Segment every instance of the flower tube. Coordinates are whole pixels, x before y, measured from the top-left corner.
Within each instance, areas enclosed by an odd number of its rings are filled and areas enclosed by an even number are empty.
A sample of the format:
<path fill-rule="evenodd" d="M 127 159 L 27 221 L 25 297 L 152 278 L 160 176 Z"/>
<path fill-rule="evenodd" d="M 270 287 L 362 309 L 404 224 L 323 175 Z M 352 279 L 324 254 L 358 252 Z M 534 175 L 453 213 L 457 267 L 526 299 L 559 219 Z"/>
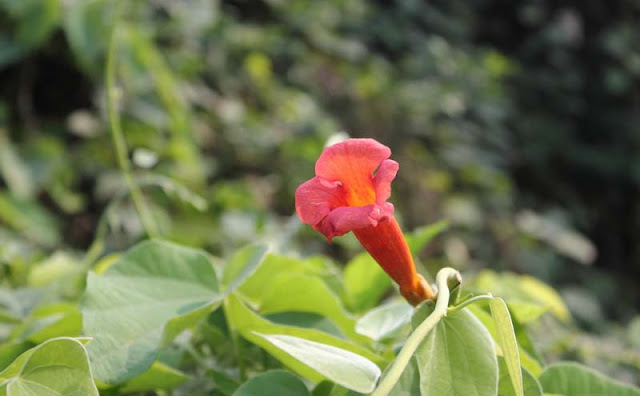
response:
<path fill-rule="evenodd" d="M 398 163 L 389 159 L 391 152 L 389 148 L 372 139 L 349 139 L 343 142 L 327 147 L 320 156 L 315 165 L 315 177 L 300 185 L 295 194 L 296 210 L 301 220 L 326 236 L 329 242 L 335 237 L 352 231 L 363 246 L 394 281 L 399 285 L 401 293 L 410 304 L 415 305 L 424 300 L 434 298 L 432 290 L 423 277 L 416 272 L 414 261 L 401 229 L 393 215 L 394 206 L 386 200 L 391 196 L 391 182 L 395 177 L 399 167 Z"/>

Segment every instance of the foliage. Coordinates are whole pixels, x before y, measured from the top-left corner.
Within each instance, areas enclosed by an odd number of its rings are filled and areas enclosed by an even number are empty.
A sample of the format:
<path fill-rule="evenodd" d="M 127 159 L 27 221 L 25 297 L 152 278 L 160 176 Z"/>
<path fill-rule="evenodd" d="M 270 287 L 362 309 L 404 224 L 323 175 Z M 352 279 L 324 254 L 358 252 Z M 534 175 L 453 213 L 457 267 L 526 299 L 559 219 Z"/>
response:
<path fill-rule="evenodd" d="M 500 2 L 367 2 L 362 0 L 237 2 L 208 0 L 136 2 L 101 0 L 0 0 L 0 395 L 44 394 L 87 395 L 240 395 L 261 394 L 340 395 L 375 392 L 393 380 L 392 394 L 436 395 L 451 387 L 459 395 L 636 394 L 640 369 L 637 278 L 634 243 L 637 146 L 632 128 L 637 102 L 638 52 L 633 20 L 613 15 L 634 6 L 621 1 L 607 13 L 589 4 L 563 7 L 544 1 L 506 6 Z M 343 130 L 387 143 L 401 166 L 393 200 L 411 248 L 426 277 L 449 265 L 463 272 L 463 285 L 446 284 L 452 291 L 440 310 L 428 301 L 415 310 L 399 299 L 388 278 L 348 235 L 329 246 L 292 216 L 294 188 L 313 174 L 313 164 L 323 146 Z M 112 125 L 120 118 L 125 151 L 113 150 Z M 624 268 L 621 276 L 592 267 L 596 250 L 585 234 L 597 244 L 599 268 Z M 159 238 L 149 239 L 149 225 L 137 214 L 146 209 Z M 433 324 L 422 337 L 414 336 L 425 322 Z M 112 61 L 112 79 L 104 79 L 107 60 Z M 414 351 L 401 366 L 402 347 Z M 592 194 L 594 183 L 608 194 Z M 403 368 L 394 380 L 393 365 Z"/>

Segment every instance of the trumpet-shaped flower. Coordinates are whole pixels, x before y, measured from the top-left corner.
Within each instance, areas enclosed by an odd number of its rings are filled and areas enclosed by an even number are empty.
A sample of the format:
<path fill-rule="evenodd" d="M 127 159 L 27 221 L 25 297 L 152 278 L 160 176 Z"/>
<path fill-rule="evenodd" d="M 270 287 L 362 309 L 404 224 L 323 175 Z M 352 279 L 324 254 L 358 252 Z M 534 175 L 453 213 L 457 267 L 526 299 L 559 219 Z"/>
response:
<path fill-rule="evenodd" d="M 372 139 L 349 139 L 343 142 L 327 147 L 320 156 L 315 165 L 316 176 L 299 186 L 295 195 L 297 212 L 302 221 L 313 226 L 317 230 L 326 236 L 329 242 L 335 237 L 352 231 L 364 247 L 388 274 L 400 287 L 401 294 L 414 306 L 421 301 L 433 298 L 433 294 L 427 282 L 416 271 L 412 256 L 401 230 L 393 215 L 394 206 L 386 200 L 391 196 L 391 182 L 395 177 L 399 167 L 398 163 L 389 159 L 391 152 L 389 148 Z"/>

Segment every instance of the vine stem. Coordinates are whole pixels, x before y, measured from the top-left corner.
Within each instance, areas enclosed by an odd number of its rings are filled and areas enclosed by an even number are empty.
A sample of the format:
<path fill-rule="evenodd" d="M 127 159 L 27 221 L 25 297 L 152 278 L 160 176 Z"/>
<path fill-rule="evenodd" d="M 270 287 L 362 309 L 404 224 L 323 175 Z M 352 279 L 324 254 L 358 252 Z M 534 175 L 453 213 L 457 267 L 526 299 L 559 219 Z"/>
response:
<path fill-rule="evenodd" d="M 409 337 L 384 378 L 381 381 L 371 396 L 386 396 L 396 384 L 413 355 L 421 343 L 428 334 L 438 323 L 441 319 L 447 315 L 450 292 L 450 287 L 451 282 L 457 282 L 458 285 L 461 280 L 459 272 L 454 269 L 446 267 L 440 270 L 436 276 L 437 295 L 435 307 L 433 311 L 413 332 Z"/>
<path fill-rule="evenodd" d="M 116 155 L 117 161 L 131 195 L 132 200 L 146 233 L 152 238 L 158 236 L 157 226 L 138 186 L 134 181 L 132 176 L 130 163 L 127 156 L 128 151 L 122 130 L 117 104 L 118 96 L 115 84 L 115 60 L 117 28 L 118 28 L 122 1 L 116 0 L 112 26 L 105 70 L 106 102 L 111 135 Z"/>

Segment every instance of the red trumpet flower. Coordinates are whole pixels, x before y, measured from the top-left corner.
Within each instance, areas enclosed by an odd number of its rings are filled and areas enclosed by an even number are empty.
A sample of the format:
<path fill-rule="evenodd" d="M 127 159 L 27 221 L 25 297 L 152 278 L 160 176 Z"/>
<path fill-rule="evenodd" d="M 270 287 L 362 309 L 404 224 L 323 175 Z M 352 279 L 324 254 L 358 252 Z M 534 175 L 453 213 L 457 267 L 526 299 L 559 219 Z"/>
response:
<path fill-rule="evenodd" d="M 295 194 L 296 210 L 302 221 L 313 226 L 317 230 L 326 236 L 329 242 L 335 237 L 352 231 L 364 247 L 386 272 L 400 287 L 401 294 L 413 305 L 417 305 L 421 301 L 434 298 L 431 288 L 422 276 L 417 274 L 412 256 L 403 234 L 394 216 L 394 206 L 386 200 L 391 196 L 391 182 L 395 177 L 399 167 L 398 163 L 389 159 L 391 152 L 389 148 L 372 139 L 349 139 L 343 142 L 327 147 L 320 156 L 315 165 L 315 177 L 300 185 Z"/>

